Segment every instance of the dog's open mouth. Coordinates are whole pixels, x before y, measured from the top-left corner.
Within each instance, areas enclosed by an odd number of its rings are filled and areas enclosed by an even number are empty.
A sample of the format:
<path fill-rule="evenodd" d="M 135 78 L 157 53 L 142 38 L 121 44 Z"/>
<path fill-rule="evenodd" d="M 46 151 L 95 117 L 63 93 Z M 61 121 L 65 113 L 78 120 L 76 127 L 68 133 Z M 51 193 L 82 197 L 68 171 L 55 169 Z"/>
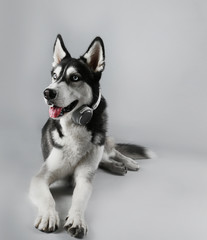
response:
<path fill-rule="evenodd" d="M 49 111 L 49 116 L 52 118 L 57 118 L 62 116 L 66 113 L 72 111 L 74 109 L 78 102 L 78 100 L 76 100 L 74 101 L 66 107 L 64 107 L 64 108 L 53 105 L 54 106 L 50 106 Z"/>

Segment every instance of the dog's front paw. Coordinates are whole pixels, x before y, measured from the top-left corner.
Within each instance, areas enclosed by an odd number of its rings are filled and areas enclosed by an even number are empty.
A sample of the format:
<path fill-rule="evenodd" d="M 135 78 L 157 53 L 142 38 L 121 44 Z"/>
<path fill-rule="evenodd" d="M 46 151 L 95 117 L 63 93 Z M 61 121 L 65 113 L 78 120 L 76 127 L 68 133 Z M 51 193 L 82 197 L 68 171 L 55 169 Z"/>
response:
<path fill-rule="evenodd" d="M 39 230 L 48 233 L 56 231 L 58 229 L 60 220 L 59 219 L 58 212 L 57 214 L 56 210 L 47 210 L 49 211 L 39 212 L 38 216 L 35 221 L 35 227 Z"/>
<path fill-rule="evenodd" d="M 64 226 L 65 230 L 70 233 L 72 237 L 81 238 L 82 238 L 86 235 L 87 231 L 87 226 L 83 217 L 82 217 L 78 214 L 72 215 L 72 214 L 66 218 L 66 222 Z"/>

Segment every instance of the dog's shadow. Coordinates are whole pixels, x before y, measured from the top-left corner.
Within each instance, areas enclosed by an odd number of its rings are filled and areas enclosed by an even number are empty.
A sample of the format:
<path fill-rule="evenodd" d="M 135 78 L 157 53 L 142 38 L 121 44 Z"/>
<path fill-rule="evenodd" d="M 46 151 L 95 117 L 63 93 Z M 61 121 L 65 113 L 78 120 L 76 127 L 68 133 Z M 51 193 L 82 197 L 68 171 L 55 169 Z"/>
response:
<path fill-rule="evenodd" d="M 60 226 L 58 230 L 57 229 L 57 233 L 60 232 L 64 231 L 63 227 L 65 223 L 65 220 L 68 214 L 68 211 L 71 205 L 73 191 L 74 189 L 73 185 L 68 181 L 58 181 L 56 182 L 50 186 L 50 190 L 54 198 L 56 205 L 56 210 L 58 211 L 60 219 Z"/>

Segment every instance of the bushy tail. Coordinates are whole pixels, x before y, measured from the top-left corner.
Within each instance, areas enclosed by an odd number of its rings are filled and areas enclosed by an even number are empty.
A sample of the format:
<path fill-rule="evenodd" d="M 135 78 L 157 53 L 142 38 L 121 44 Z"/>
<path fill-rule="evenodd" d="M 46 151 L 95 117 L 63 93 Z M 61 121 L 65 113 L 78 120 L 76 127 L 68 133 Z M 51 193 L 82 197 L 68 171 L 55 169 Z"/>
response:
<path fill-rule="evenodd" d="M 140 159 L 150 159 L 155 157 L 155 155 L 152 151 L 147 148 L 140 146 L 132 144 L 128 144 L 118 143 L 119 144 L 115 144 L 115 149 L 121 153 L 122 154 L 135 160 Z"/>

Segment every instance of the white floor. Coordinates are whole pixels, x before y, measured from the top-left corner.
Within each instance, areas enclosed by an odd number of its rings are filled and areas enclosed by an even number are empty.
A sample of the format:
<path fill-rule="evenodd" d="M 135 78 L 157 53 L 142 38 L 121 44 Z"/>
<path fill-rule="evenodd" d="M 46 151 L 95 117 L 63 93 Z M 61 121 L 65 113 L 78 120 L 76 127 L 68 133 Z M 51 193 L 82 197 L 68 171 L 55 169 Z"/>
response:
<path fill-rule="evenodd" d="M 109 174 L 99 169 L 94 182 L 94 190 L 88 206 L 86 216 L 89 227 L 89 231 L 86 239 L 95 240 L 112 240 L 116 239 L 145 240 L 185 240 L 203 240 L 207 239 L 207 162 L 204 155 L 167 152 L 159 151 L 157 148 L 158 158 L 151 160 L 140 160 L 140 170 L 137 172 L 128 172 L 124 177 Z M 21 154 L 16 153 L 16 159 L 11 161 L 4 162 L 4 171 L 1 175 L 2 179 L 4 196 L 1 200 L 1 235 L 3 240 L 16 239 L 46 239 L 50 240 L 57 239 L 72 239 L 61 227 L 57 232 L 48 234 L 40 232 L 33 227 L 33 223 L 36 212 L 36 210 L 27 197 L 29 182 L 31 177 L 40 165 L 40 160 L 30 159 L 26 163 L 20 160 Z M 67 187 L 54 187 L 52 191 L 57 203 L 57 208 L 60 214 L 62 225 L 71 201 L 72 190 Z M 30 153 L 25 153 L 27 157 Z"/>

